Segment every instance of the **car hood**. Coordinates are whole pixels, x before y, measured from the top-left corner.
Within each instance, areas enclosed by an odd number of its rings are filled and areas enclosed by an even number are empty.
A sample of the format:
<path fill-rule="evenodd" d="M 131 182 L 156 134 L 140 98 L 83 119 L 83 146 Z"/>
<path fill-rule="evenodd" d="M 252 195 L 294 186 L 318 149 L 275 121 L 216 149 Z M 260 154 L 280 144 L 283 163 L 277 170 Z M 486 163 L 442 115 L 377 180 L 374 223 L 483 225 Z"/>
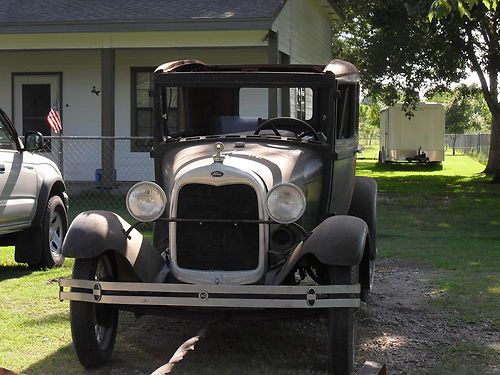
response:
<path fill-rule="evenodd" d="M 225 148 L 221 153 L 223 161 L 215 161 L 213 157 L 216 153 L 214 149 L 214 143 L 205 144 L 199 144 L 165 153 L 162 160 L 162 172 L 167 186 L 185 174 L 197 168 L 213 165 L 215 171 L 220 164 L 256 174 L 263 182 L 268 190 L 273 186 L 282 182 L 291 182 L 302 188 L 309 181 L 322 175 L 323 167 L 321 153 L 305 145 L 301 147 L 300 142 L 294 143 L 292 147 L 284 142 L 279 143 L 269 142 L 252 143 L 232 142 L 223 142 Z M 207 179 L 212 178 L 207 175 Z"/>

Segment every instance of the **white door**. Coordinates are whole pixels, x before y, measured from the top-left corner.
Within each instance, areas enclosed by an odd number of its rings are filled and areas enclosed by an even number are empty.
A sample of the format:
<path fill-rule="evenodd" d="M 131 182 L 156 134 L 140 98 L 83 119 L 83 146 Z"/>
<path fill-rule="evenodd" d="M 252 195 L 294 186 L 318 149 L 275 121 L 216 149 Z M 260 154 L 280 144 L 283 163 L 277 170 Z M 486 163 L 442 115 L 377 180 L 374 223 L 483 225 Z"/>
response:
<path fill-rule="evenodd" d="M 33 216 L 36 204 L 36 194 L 38 190 L 36 173 L 31 158 L 31 154 L 21 151 L 14 140 L 15 134 L 6 119 L 0 113 L 0 233 L 6 233 L 27 226 Z"/>
<path fill-rule="evenodd" d="M 62 118 L 61 108 L 62 99 L 60 95 L 60 75 L 56 74 L 15 74 L 14 77 L 13 104 L 14 102 L 13 115 L 14 125 L 19 135 L 24 135 L 29 131 L 39 131 L 46 139 L 43 155 L 51 159 L 60 167 L 62 162 L 59 160 L 60 152 L 60 140 L 50 127 L 46 119 L 51 107 L 56 107 Z"/>

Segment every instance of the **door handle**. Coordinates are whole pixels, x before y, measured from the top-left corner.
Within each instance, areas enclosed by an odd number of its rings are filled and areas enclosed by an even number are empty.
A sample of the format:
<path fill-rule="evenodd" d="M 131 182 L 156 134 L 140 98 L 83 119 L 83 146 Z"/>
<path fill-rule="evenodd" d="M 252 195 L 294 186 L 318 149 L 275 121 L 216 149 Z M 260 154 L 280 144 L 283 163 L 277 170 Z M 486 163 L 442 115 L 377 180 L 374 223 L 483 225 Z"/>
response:
<path fill-rule="evenodd" d="M 4 173 L 5 171 L 5 165 L 4 164 L 0 164 L 0 173 Z"/>

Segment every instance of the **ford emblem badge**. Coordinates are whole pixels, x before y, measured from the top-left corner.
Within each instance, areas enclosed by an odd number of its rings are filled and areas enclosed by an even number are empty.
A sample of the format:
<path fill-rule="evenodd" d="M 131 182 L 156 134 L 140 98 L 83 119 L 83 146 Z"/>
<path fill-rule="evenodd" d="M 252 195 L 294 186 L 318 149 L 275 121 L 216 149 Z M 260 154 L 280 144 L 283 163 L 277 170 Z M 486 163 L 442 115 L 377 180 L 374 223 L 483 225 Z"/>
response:
<path fill-rule="evenodd" d="M 220 171 L 214 171 L 212 172 L 211 173 L 212 177 L 217 177 L 215 178 L 221 177 L 225 174 L 224 173 Z"/>

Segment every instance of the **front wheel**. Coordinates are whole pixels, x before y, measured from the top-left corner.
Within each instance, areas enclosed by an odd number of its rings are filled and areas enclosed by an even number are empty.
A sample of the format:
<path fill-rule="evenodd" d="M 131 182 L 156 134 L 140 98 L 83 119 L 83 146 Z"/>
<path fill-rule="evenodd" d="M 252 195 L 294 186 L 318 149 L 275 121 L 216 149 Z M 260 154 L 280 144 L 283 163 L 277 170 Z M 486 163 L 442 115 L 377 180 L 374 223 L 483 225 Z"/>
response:
<path fill-rule="evenodd" d="M 64 261 L 64 257 L 62 254 L 62 246 L 68 227 L 67 212 L 62 200 L 59 196 L 55 195 L 50 198 L 47 203 L 44 216 L 42 223 L 41 244 L 41 257 L 39 263 L 28 263 L 31 269 L 36 269 L 51 268 L 54 266 L 61 266 Z"/>
<path fill-rule="evenodd" d="M 346 375 L 351 374 L 354 366 L 354 362 L 357 349 L 358 321 L 358 316 L 357 309 L 353 308 L 331 308 L 329 311 L 329 355 L 334 375 Z M 330 266 L 328 270 L 330 285 L 350 285 L 358 283 L 358 276 L 357 267 L 334 266 Z"/>
<path fill-rule="evenodd" d="M 118 311 L 114 306 L 97 304 L 77 301 L 70 301 L 70 316 L 72 336 L 74 347 L 80 362 L 84 367 L 97 367 L 109 361 L 112 355 L 116 337 L 118 322 Z M 116 280 L 113 264 L 109 256 L 102 255 L 97 258 L 87 259 L 76 259 L 72 275 L 73 279 L 111 281 Z"/>

